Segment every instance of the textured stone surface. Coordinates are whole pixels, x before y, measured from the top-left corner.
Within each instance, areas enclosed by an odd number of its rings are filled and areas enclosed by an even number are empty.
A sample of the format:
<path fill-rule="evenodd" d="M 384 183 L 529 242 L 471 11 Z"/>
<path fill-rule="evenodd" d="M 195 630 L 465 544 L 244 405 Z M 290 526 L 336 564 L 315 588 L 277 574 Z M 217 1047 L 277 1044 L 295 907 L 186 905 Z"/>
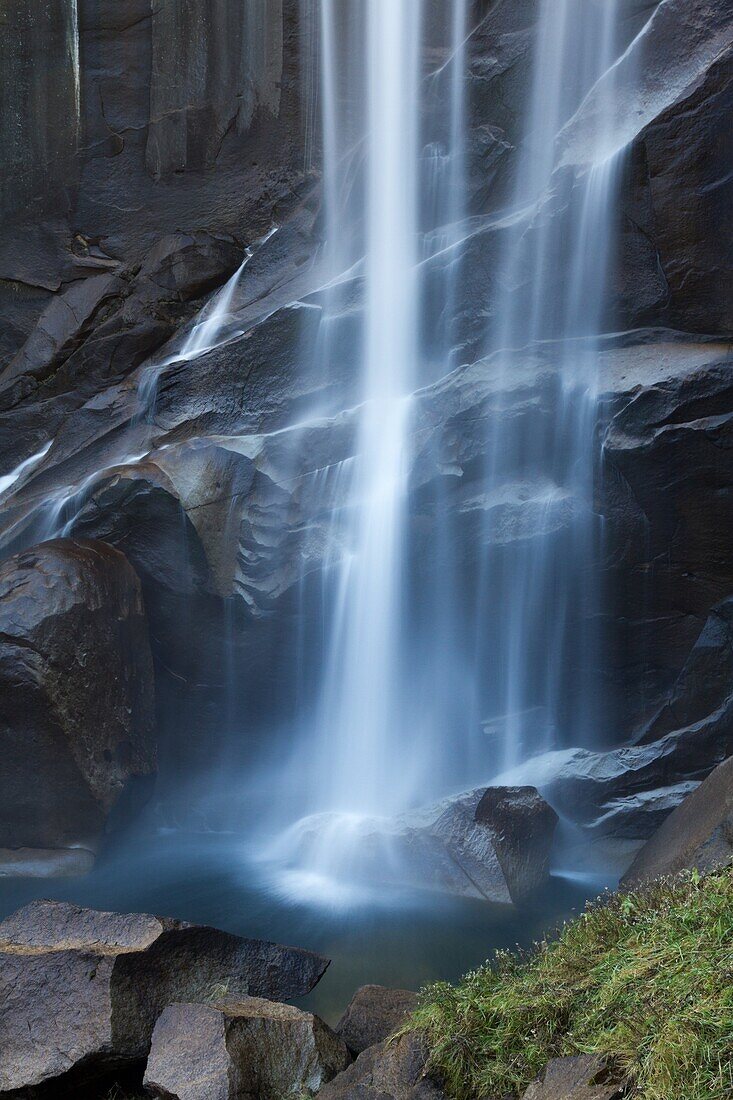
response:
<path fill-rule="evenodd" d="M 0 756 L 0 845 L 13 848 L 97 847 L 110 813 L 134 780 L 139 784 L 155 770 L 154 709 L 151 655 L 139 581 L 124 555 L 105 544 L 91 541 L 59 540 L 40 545 L 7 561 L 0 569 Z"/>
<path fill-rule="evenodd" d="M 385 1040 L 404 1023 L 417 1006 L 417 994 L 407 990 L 389 988 L 377 985 L 366 985 L 357 990 L 344 1013 L 336 1025 L 335 1031 L 353 1053 L 358 1054 L 370 1047 Z"/>
<path fill-rule="evenodd" d="M 666 820 L 640 851 L 622 880 L 622 887 L 631 887 L 661 876 L 673 875 L 682 871 L 695 868 L 702 872 L 723 868 L 733 862 L 733 756 L 716 768 L 698 788 L 690 794 Z"/>
<path fill-rule="evenodd" d="M 55 1081 L 64 1088 L 146 1058 L 156 1020 L 167 1005 L 179 1001 L 209 1001 L 225 988 L 232 998 L 252 995 L 276 999 L 301 997 L 311 990 L 325 971 L 329 961 L 307 951 L 241 938 L 213 929 L 148 915 L 103 913 L 57 902 L 34 902 L 0 924 L 0 1093 Z"/>
<path fill-rule="evenodd" d="M 348 1066 L 350 1057 L 345 1045 L 321 1019 L 291 1006 L 257 998 L 208 1004 L 174 1004 L 166 1008 L 157 1021 L 145 1073 L 145 1087 L 152 1095 L 177 1100 L 241 1100 L 245 1097 L 254 1100 L 299 1100 L 317 1094 L 322 1086 Z"/>
<path fill-rule="evenodd" d="M 591 1055 L 554 1059 L 525 1092 L 523 1100 L 621 1100 L 625 1093 L 624 1089 L 602 1058 Z"/>
<path fill-rule="evenodd" d="M 425 1053 L 419 1039 L 413 1035 L 406 1035 L 394 1043 L 381 1043 L 362 1052 L 353 1065 L 324 1088 L 320 1094 L 321 1100 L 444 1100 L 444 1093 L 427 1075 L 425 1067 Z"/>
<path fill-rule="evenodd" d="M 3 7 L 3 79 L 8 92 L 0 116 L 0 142 L 5 152 L 0 188 L 4 247 L 0 248 L 0 297 L 3 313 L 12 312 L 12 324 L 0 334 L 0 354 L 17 349 L 52 290 L 102 269 L 109 259 L 138 263 L 158 236 L 181 229 L 257 235 L 270 225 L 275 207 L 286 208 L 306 178 L 299 51 L 303 33 L 298 0 L 253 0 L 236 17 L 229 4 L 192 1 L 154 6 L 147 0 L 40 3 L 11 0 Z"/>
<path fill-rule="evenodd" d="M 494 787 L 486 790 L 476 808 L 475 821 L 491 831 L 498 858 L 507 879 L 512 884 L 511 891 L 515 901 L 528 896 L 545 884 L 548 878 L 551 844 L 559 817 L 534 787 Z"/>

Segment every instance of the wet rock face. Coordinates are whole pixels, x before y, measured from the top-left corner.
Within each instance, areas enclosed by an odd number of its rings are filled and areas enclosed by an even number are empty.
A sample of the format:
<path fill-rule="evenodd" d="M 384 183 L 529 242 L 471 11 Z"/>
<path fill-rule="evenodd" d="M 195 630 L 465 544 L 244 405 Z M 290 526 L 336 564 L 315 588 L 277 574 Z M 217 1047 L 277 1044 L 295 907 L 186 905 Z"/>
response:
<path fill-rule="evenodd" d="M 230 997 L 297 998 L 309 992 L 324 973 L 329 961 L 312 953 L 265 942 L 243 939 L 216 930 L 148 915 L 121 915 L 81 909 L 64 903 L 34 902 L 0 924 L 0 1095 L 55 1082 L 60 1088 L 73 1089 L 74 1085 L 142 1061 L 147 1056 L 156 1021 L 168 1004 L 180 1001 L 210 1001 L 225 989 Z M 302 1027 L 312 1035 L 310 1057 L 319 1031 L 313 1022 Z M 346 1065 L 345 1050 L 334 1037 L 331 1050 L 338 1049 Z"/>
<path fill-rule="evenodd" d="M 243 249 L 230 236 L 201 233 L 177 233 L 160 239 L 140 267 L 118 267 L 114 273 L 99 275 L 73 286 L 49 303 L 29 339 L 0 374 L 0 424 L 12 424 L 15 429 L 2 449 L 2 462 L 10 467 L 36 450 L 36 440 L 49 438 L 87 399 L 124 381 L 197 310 L 189 304 L 198 301 L 226 280 L 242 261 Z M 97 419 L 104 411 L 104 406 L 95 410 Z"/>
<path fill-rule="evenodd" d="M 614 618 L 607 623 L 609 670 L 613 685 L 617 724 L 625 730 L 649 721 L 670 692 L 711 608 L 733 590 L 728 532 L 733 524 L 733 391 L 728 347 L 710 344 L 710 362 L 684 366 L 641 385 L 612 418 L 604 439 L 604 464 L 601 504 L 606 517 L 606 604 Z"/>
<path fill-rule="evenodd" d="M 348 1066 L 350 1058 L 346 1047 L 321 1019 L 291 1006 L 257 998 L 209 1004 L 174 1004 L 165 1009 L 156 1023 L 145 1074 L 145 1087 L 152 1095 L 173 1100 L 240 1100 L 244 1097 L 260 1100 L 297 1100 L 317 1094 L 322 1086 Z"/>
<path fill-rule="evenodd" d="M 640 851 L 622 880 L 622 887 L 630 888 L 658 877 L 671 875 L 694 868 L 704 872 L 722 868 L 733 862 L 733 756 L 713 771 L 702 784 L 681 803 Z"/>
<path fill-rule="evenodd" d="M 175 171 L 214 168 L 224 138 L 230 129 L 241 135 L 249 130 L 256 112 L 261 111 L 274 120 L 279 115 L 283 66 L 283 0 L 254 0 L 242 12 L 224 3 L 209 4 L 206 0 L 186 0 L 174 6 L 166 5 L 152 11 L 152 60 L 150 122 L 146 150 L 146 166 L 155 179 Z"/>
<path fill-rule="evenodd" d="M 0 775 L 0 847 L 56 849 L 77 845 L 96 849 L 109 816 L 125 792 L 144 783 L 155 771 L 154 709 L 152 663 L 139 580 L 123 554 L 100 542 L 60 540 L 38 546 L 7 561 L 0 571 L 0 754 L 4 763 Z"/>
<path fill-rule="evenodd" d="M 130 0 L 123 7 L 109 0 L 92 3 L 31 3 L 27 0 L 9 0 L 3 11 L 3 81 L 9 92 L 0 119 L 0 142 L 6 154 L 0 193 L 4 238 L 0 250 L 0 302 L 10 322 L 0 335 L 0 354 L 9 355 L 23 342 L 51 293 L 70 282 L 104 270 L 111 259 L 139 263 L 157 237 L 181 229 L 257 235 L 271 223 L 274 208 L 288 205 L 305 178 L 299 47 L 303 31 L 298 0 L 255 0 L 235 15 L 229 4 L 194 1 L 152 8 L 148 0 Z"/>
<path fill-rule="evenodd" d="M 693 74 L 677 101 L 659 114 L 638 139 L 646 166 L 653 221 L 651 236 L 668 291 L 667 315 L 672 326 L 692 332 L 712 333 L 733 331 L 730 260 L 720 248 L 721 235 L 729 240 L 733 227 L 729 169 L 733 152 L 733 141 L 726 121 L 733 106 L 733 78 L 731 66 L 733 19 L 725 0 L 711 0 L 694 4 L 667 0 L 668 17 L 661 10 L 658 23 L 667 22 L 664 37 L 656 30 L 649 45 L 661 70 L 668 65 L 672 44 L 682 34 L 690 57 L 702 52 L 713 60 Z M 704 50 L 705 39 L 710 43 L 710 50 Z"/>

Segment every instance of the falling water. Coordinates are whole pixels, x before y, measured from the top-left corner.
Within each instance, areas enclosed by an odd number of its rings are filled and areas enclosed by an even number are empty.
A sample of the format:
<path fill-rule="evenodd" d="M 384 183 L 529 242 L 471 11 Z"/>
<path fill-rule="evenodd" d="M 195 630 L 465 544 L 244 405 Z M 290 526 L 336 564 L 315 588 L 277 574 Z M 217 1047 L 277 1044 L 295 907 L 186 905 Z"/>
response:
<path fill-rule="evenodd" d="M 517 168 L 514 197 L 515 223 L 507 238 L 500 274 L 505 291 L 495 312 L 499 322 L 488 332 L 493 366 L 507 388 L 519 360 L 536 354 L 553 373 L 548 405 L 517 439 L 517 428 L 501 403 L 490 424 L 487 475 L 490 490 L 508 484 L 537 518 L 533 538 L 517 538 L 511 554 L 488 556 L 482 598 L 494 608 L 481 639 L 479 669 L 488 667 L 494 693 L 488 704 L 501 721 L 501 737 L 495 749 L 495 766 L 512 766 L 561 739 L 565 743 L 592 743 L 594 717 L 601 705 L 597 676 L 599 639 L 591 625 L 598 610 L 598 522 L 593 512 L 594 436 L 596 417 L 596 362 L 611 259 L 617 158 L 611 157 L 584 171 L 558 167 L 559 136 L 596 82 L 612 68 L 617 48 L 618 4 L 613 0 L 543 0 L 536 39 L 533 84 L 526 123 L 527 135 Z M 599 112 L 600 124 L 613 118 L 613 80 L 605 80 L 606 109 Z M 489 547 L 496 538 L 492 513 L 486 515 L 484 538 Z"/>
<path fill-rule="evenodd" d="M 495 280 L 503 289 L 488 329 L 486 367 L 499 381 L 499 397 L 487 424 L 483 484 L 477 488 L 486 501 L 480 589 L 468 602 L 459 596 L 462 533 L 455 528 L 451 477 L 442 478 L 437 498 L 429 584 L 413 579 L 406 480 L 412 445 L 414 391 L 455 367 L 459 353 L 453 333 L 468 202 L 467 172 L 469 4 L 451 6 L 445 64 L 431 73 L 422 70 L 421 11 L 413 0 L 371 0 L 367 7 L 363 188 L 349 186 L 356 140 L 343 115 L 342 9 L 332 0 L 322 0 L 320 33 L 327 289 L 319 353 L 334 358 L 333 330 L 339 309 L 338 275 L 354 267 L 354 226 L 363 223 L 364 318 L 360 367 L 362 387 L 355 454 L 338 475 L 343 499 L 334 513 L 332 540 L 341 550 L 328 554 L 323 586 L 330 592 L 319 702 L 300 741 L 297 759 L 309 814 L 333 811 L 314 846 L 312 817 L 295 829 L 321 870 L 341 871 L 358 839 L 361 818 L 392 815 L 429 798 L 459 782 L 479 783 L 554 742 L 591 742 L 599 643 L 596 634 L 598 525 L 593 509 L 596 362 L 612 253 L 617 155 L 590 165 L 564 164 L 562 134 L 595 88 L 594 108 L 599 119 L 613 117 L 614 82 L 608 75 L 618 54 L 616 0 L 542 0 L 536 32 L 531 87 Z M 527 358 L 539 361 L 546 378 L 540 406 L 520 428 L 507 412 L 512 380 Z M 439 321 L 427 315 L 421 262 L 439 253 L 450 255 L 436 293 Z M 429 100 L 443 113 L 435 135 L 423 132 Z M 514 513 L 519 534 L 506 539 L 506 515 Z M 472 751 L 480 725 L 494 737 Z"/>
<path fill-rule="evenodd" d="M 367 34 L 368 53 L 365 307 L 366 317 L 363 340 L 363 387 L 357 446 L 349 503 L 348 549 L 344 562 L 342 631 L 332 639 L 322 703 L 321 734 L 330 762 L 326 806 L 374 813 L 399 808 L 405 796 L 401 781 L 385 783 L 386 770 L 394 767 L 395 728 L 399 720 L 400 637 L 399 614 L 403 565 L 405 489 L 405 444 L 409 418 L 409 400 L 416 378 L 417 314 L 417 125 L 420 7 L 414 0 L 374 0 L 369 7 Z M 332 70 L 332 59 L 327 57 L 323 68 L 327 80 Z M 333 49 L 333 34 L 324 34 L 325 49 Z M 410 777 L 401 769 L 404 782 Z"/>

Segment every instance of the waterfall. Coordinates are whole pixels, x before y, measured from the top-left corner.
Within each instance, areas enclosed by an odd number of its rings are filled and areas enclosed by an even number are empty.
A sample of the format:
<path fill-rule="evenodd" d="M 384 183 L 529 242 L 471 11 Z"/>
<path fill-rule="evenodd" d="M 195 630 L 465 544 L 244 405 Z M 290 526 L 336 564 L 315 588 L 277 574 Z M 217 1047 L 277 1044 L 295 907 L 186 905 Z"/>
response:
<path fill-rule="evenodd" d="M 409 397 L 416 384 L 417 322 L 417 131 L 420 11 L 414 0 L 375 0 L 369 5 L 367 29 L 368 75 L 367 80 L 365 310 L 361 370 L 363 379 L 355 458 L 348 497 L 347 549 L 341 567 L 341 628 L 332 636 L 319 720 L 323 752 L 329 763 L 325 806 L 376 813 L 402 806 L 409 775 L 402 768 L 399 781 L 384 782 L 395 765 L 394 748 L 400 738 L 400 617 L 405 511 L 404 452 L 409 419 Z M 335 39 L 329 2 L 324 3 L 324 115 L 327 146 L 325 188 L 328 204 L 338 204 L 339 187 L 328 169 L 338 170 L 336 125 L 331 113 Z"/>
<path fill-rule="evenodd" d="M 440 388 L 461 372 L 463 267 L 472 224 L 469 187 L 471 5 L 465 0 L 430 13 L 414 0 L 370 0 L 365 4 L 320 0 L 318 36 L 323 177 L 322 320 L 314 354 L 326 376 L 337 377 L 351 356 L 359 379 L 355 407 L 337 413 L 353 430 L 352 450 L 337 464 L 317 472 L 310 485 L 315 513 L 332 517 L 315 601 L 308 602 L 306 576 L 299 597 L 303 618 L 318 621 L 302 629 L 299 672 L 317 683 L 290 733 L 289 823 L 268 853 L 277 861 L 332 881 L 352 875 L 357 849 L 387 818 L 466 786 L 476 786 L 557 743 L 593 744 L 595 708 L 599 706 L 598 523 L 593 507 L 598 353 L 613 255 L 615 190 L 621 156 L 569 166 L 562 135 L 592 98 L 597 120 L 613 117 L 613 66 L 619 52 L 617 0 L 541 0 L 531 56 L 528 102 L 517 136 L 511 191 L 501 217 L 495 280 L 501 291 L 487 315 L 484 357 L 470 369 L 496 394 L 486 415 L 482 470 L 462 486 L 463 469 L 444 460 L 451 448 L 439 431 L 417 444 Z M 434 467 L 429 536 L 415 534 L 410 471 L 420 445 Z M 539 390 L 517 419 L 508 413 L 516 378 L 526 375 L 529 364 Z M 456 501 L 459 493 L 479 518 L 473 566 L 464 577 L 466 526 Z M 299 882 L 312 892 L 313 877 Z M 596 148 L 608 148 L 599 132 Z"/>
<path fill-rule="evenodd" d="M 499 276 L 504 289 L 488 337 L 492 368 L 507 388 L 520 360 L 535 355 L 554 372 L 549 408 L 540 411 L 519 440 L 501 402 L 489 425 L 486 479 L 490 491 L 506 485 L 536 513 L 538 529 L 532 539 L 517 541 L 512 555 L 488 555 L 481 599 L 494 609 L 480 643 L 477 676 L 487 669 L 494 693 L 488 704 L 503 730 L 493 755 L 496 768 L 516 766 L 533 753 L 558 744 L 593 744 L 595 716 L 601 706 L 598 670 L 600 640 L 592 625 L 598 614 L 598 523 L 593 511 L 598 337 L 602 326 L 614 233 L 614 201 L 619 159 L 615 155 L 583 171 L 558 166 L 559 135 L 601 77 L 606 101 L 596 118 L 599 128 L 613 119 L 614 83 L 607 78 L 617 55 L 617 0 L 542 0 L 535 42 L 534 75 L 525 127 L 526 136 L 516 169 L 513 202 L 515 226 L 507 235 Z M 489 547 L 496 538 L 492 513 L 487 514 L 483 538 Z M 597 148 L 604 148 L 603 134 L 597 133 Z"/>

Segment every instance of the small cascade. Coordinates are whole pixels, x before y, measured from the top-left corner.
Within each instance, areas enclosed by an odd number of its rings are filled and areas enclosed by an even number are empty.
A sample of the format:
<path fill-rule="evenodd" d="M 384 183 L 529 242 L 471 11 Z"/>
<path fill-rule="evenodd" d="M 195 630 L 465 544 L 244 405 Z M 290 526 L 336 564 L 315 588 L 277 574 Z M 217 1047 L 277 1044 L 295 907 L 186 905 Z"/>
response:
<path fill-rule="evenodd" d="M 81 137 L 81 76 L 80 53 L 80 41 L 78 0 L 70 0 L 70 16 L 68 30 L 68 49 L 72 72 L 74 95 L 74 128 L 75 138 L 78 144 Z"/>

